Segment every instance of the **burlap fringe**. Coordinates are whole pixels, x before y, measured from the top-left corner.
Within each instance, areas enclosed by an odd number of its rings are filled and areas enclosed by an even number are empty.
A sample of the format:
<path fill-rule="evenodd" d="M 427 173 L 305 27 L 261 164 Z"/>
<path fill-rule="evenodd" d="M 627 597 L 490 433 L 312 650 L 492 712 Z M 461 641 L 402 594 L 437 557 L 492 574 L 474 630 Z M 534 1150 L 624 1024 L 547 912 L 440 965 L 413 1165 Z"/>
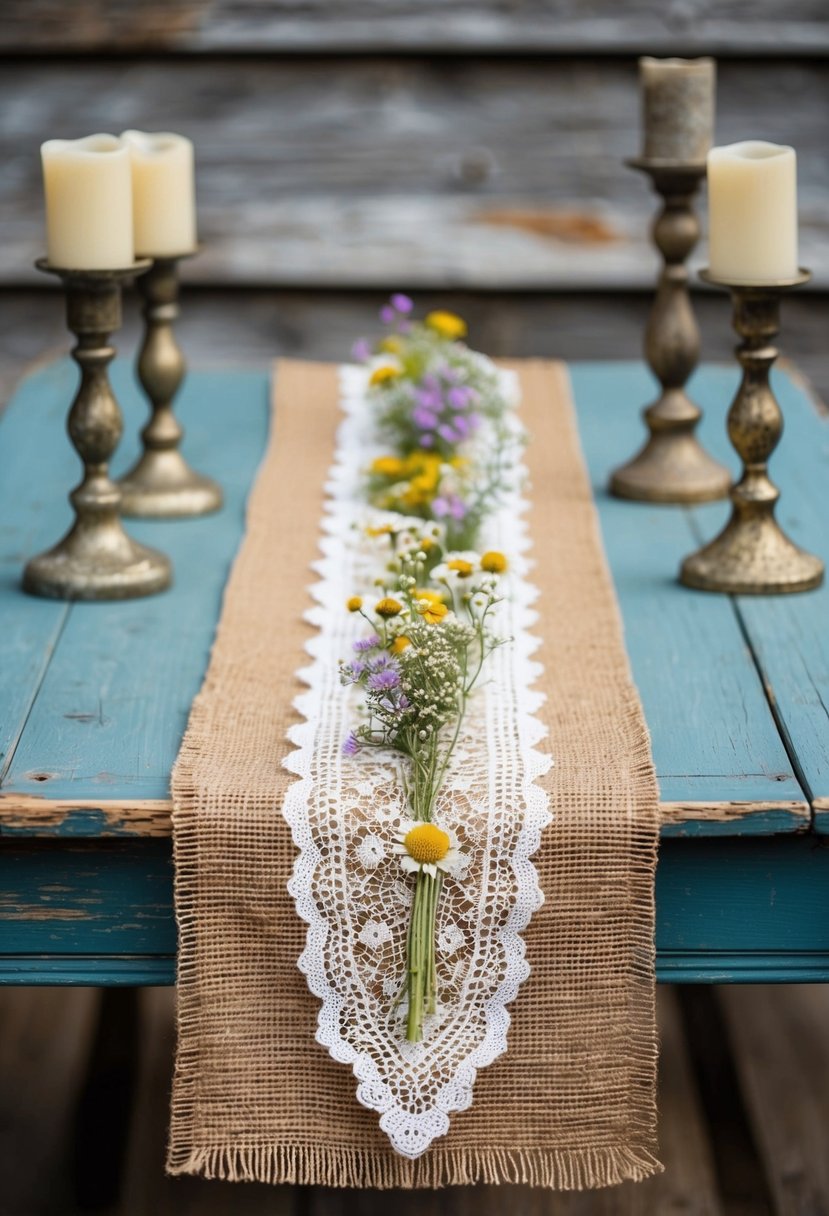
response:
<path fill-rule="evenodd" d="M 252 1181 L 351 1188 L 400 1189 L 429 1188 L 481 1184 L 520 1184 L 563 1191 L 593 1189 L 617 1185 L 625 1181 L 641 1181 L 664 1168 L 650 1153 L 620 1148 L 555 1150 L 444 1150 L 434 1148 L 416 1163 L 385 1153 L 381 1155 L 359 1150 L 345 1150 L 323 1145 L 316 1149 L 282 1145 L 194 1150 L 184 1161 L 169 1168 L 168 1173 L 179 1175 L 189 1174 L 229 1181 Z"/>

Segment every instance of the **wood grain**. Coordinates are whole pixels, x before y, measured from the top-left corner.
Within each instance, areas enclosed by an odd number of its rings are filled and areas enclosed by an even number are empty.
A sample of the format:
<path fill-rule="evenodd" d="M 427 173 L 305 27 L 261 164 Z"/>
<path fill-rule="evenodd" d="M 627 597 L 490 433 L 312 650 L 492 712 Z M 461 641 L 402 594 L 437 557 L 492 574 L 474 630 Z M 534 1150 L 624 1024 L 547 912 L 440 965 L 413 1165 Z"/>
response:
<path fill-rule="evenodd" d="M 71 799 L 60 801 L 28 795 L 0 793 L 0 838 L 19 839 L 40 839 L 56 837 L 72 839 L 145 838 L 166 838 L 171 836 L 172 801 L 164 799 L 142 801 L 138 800 Z M 669 837 L 773 835 L 785 832 L 808 830 L 811 820 L 809 804 L 805 801 L 762 803 L 661 803 L 662 835 Z"/>
<path fill-rule="evenodd" d="M 829 1212 L 829 1156 L 826 1152 L 826 1135 L 829 1124 L 829 1043 L 825 1032 L 829 1018 L 829 988 L 805 987 L 784 990 L 771 987 L 759 990 L 722 990 L 719 994 L 730 1032 L 729 1039 L 741 1085 L 774 1200 L 776 1216 L 802 1216 Z"/>
<path fill-rule="evenodd" d="M 216 0 L 146 0 L 140 5 L 128 0 L 87 0 L 74 6 L 70 20 L 61 0 L 5 0 L 0 48 L 7 53 L 71 50 L 198 53 L 233 50 L 241 53 L 361 50 L 427 50 L 448 53 L 527 51 L 531 52 L 616 54 L 621 51 L 678 54 L 715 53 L 824 56 L 829 50 L 829 33 L 823 9 L 816 0 L 794 0 L 784 8 L 770 0 L 756 0 L 749 16 L 740 0 L 722 0 L 713 6 L 701 0 L 667 5 L 655 0 L 643 0 L 623 10 L 612 0 L 532 0 L 457 0 L 449 7 L 437 0 Z"/>
<path fill-rule="evenodd" d="M 63 433 L 64 415 L 76 374 L 67 362 L 37 373 L 3 419 L 4 449 L 11 466 L 4 489 L 15 492 L 2 512 L 9 521 L 21 518 L 29 530 L 23 539 L 7 536 L 7 581 L 0 604 L 12 639 L 19 619 L 38 629 L 17 646 L 18 677 L 4 721 L 11 740 L 2 793 L 9 807 L 51 804 L 45 815 L 59 817 L 54 832 L 83 835 L 126 830 L 118 807 L 167 800 L 169 776 L 191 701 L 202 681 L 226 573 L 242 533 L 244 501 L 265 443 L 267 375 L 252 373 L 192 373 L 182 393 L 180 410 L 193 463 L 220 479 L 229 505 L 219 516 L 175 523 L 130 525 L 139 539 L 161 545 L 174 558 L 177 584 L 168 595 L 131 603 L 44 607 L 66 613 L 53 654 L 48 649 L 55 626 L 51 616 L 41 622 L 15 583 L 24 554 L 53 540 L 65 527 L 69 513 L 61 489 L 72 485 L 77 464 Z M 803 796 L 772 717 L 761 680 L 728 600 L 691 594 L 676 585 L 672 570 L 694 538 L 685 513 L 610 500 L 604 489 L 610 464 L 638 445 L 641 426 L 637 414 L 654 389 L 640 364 L 575 365 L 573 379 L 583 445 L 594 482 L 605 542 L 626 625 L 628 649 L 651 731 L 662 798 L 667 802 L 756 804 L 759 830 L 793 830 L 803 826 Z M 114 381 L 125 411 L 127 437 L 115 468 L 128 465 L 145 410 L 127 364 L 115 366 Z M 50 494 L 32 494 L 28 470 L 44 462 L 43 446 L 50 448 Z M 715 832 L 736 831 L 754 819 L 724 814 L 711 821 Z M 725 400 L 711 407 L 709 425 L 722 424 Z M 56 805 L 77 808 L 68 817 Z"/>
<path fill-rule="evenodd" d="M 639 105 L 635 60 L 529 59 L 314 58 L 238 60 L 136 61 L 127 68 L 114 61 L 7 63 L 0 77 L 0 106 L 7 117 L 0 132 L 0 284 L 30 284 L 40 278 L 31 263 L 44 250 L 38 145 L 46 137 L 80 135 L 105 126 L 180 130 L 196 141 L 201 232 L 205 253 L 187 266 L 187 276 L 198 282 L 317 287 L 413 286 L 524 290 L 650 286 L 658 264 L 647 235 L 655 204 L 644 180 L 621 164 L 639 146 Z M 825 198 L 829 190 L 825 115 L 829 107 L 829 74 L 820 63 L 731 61 L 720 68 L 718 139 L 725 143 L 760 130 L 768 139 L 798 144 L 802 256 L 821 286 L 829 285 L 829 230 L 825 222 Z"/>

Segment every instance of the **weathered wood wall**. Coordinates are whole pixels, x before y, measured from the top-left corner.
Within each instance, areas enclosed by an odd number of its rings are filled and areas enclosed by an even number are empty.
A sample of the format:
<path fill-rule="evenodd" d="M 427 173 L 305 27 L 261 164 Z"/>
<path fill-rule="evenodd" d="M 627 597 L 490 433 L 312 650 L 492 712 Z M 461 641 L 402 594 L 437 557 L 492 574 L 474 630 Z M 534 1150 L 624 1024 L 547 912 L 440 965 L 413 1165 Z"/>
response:
<path fill-rule="evenodd" d="M 206 250 L 187 272 L 201 283 L 316 288 L 408 286 L 530 291 L 648 287 L 655 263 L 645 235 L 653 204 L 644 181 L 621 164 L 639 146 L 636 56 L 640 50 L 721 55 L 717 137 L 722 141 L 757 135 L 796 144 L 799 152 L 804 262 L 813 266 L 819 286 L 829 287 L 829 64 L 829 7 L 824 1 L 710 0 L 454 0 L 230 0 L 135 3 L 129 0 L 6 0 L 0 7 L 0 159 L 0 287 L 35 282 L 31 261 L 43 248 L 38 148 L 41 139 L 135 126 L 180 129 L 197 141 L 201 229 Z"/>
<path fill-rule="evenodd" d="M 205 251 L 184 272 L 202 291 L 190 297 L 181 334 L 194 361 L 264 363 L 277 353 L 337 358 L 372 321 L 381 293 L 395 286 L 415 288 L 424 300 L 461 307 L 473 323 L 473 341 L 496 354 L 616 357 L 636 354 L 657 261 L 646 235 L 655 204 L 645 181 L 622 165 L 640 143 L 636 56 L 642 52 L 719 55 L 718 136 L 724 141 L 756 134 L 796 144 L 799 151 L 803 261 L 814 269 L 817 287 L 790 302 L 784 348 L 828 391 L 829 282 L 829 4 L 824 0 L 624 0 L 290 0 L 0 0 L 0 399 L 28 360 L 67 344 L 59 305 L 42 306 L 42 291 L 56 286 L 31 268 L 44 240 L 38 144 L 45 138 L 138 126 L 183 130 L 197 143 L 200 226 Z M 707 358 L 726 356 L 731 344 L 726 299 L 711 292 L 700 304 Z M 123 350 L 134 341 L 133 325 L 120 337 Z"/>

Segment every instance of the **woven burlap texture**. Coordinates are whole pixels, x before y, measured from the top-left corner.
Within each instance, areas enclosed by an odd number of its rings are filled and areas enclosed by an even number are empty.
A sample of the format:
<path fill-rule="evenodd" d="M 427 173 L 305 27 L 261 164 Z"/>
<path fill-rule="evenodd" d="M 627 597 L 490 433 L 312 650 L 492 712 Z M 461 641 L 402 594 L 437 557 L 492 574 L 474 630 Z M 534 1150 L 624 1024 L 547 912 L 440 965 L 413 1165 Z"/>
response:
<path fill-rule="evenodd" d="M 646 728 L 625 653 L 618 610 L 603 551 L 589 482 L 580 451 L 566 368 L 557 362 L 523 361 L 508 364 L 520 374 L 523 419 L 532 436 L 527 452 L 539 617 L 542 708 L 556 765 L 538 782 L 550 791 L 554 818 L 534 859 L 546 900 L 525 935 L 532 972 L 512 1009 L 508 1053 L 478 1075 L 472 1109 L 454 1115 L 449 1134 L 415 1162 L 393 1153 L 373 1114 L 356 1103 L 351 1070 L 333 1061 L 314 1039 L 318 1006 L 296 965 L 307 933 L 286 890 L 296 853 L 279 807 L 292 775 L 282 768 L 304 654 L 311 627 L 303 621 L 319 538 L 323 488 L 333 456 L 340 390 L 335 366 L 281 360 L 275 369 L 271 439 L 249 503 L 246 533 L 228 583 L 208 672 L 194 704 L 172 780 L 178 930 L 178 1046 L 173 1089 L 168 1170 L 231 1179 L 362 1187 L 428 1187 L 479 1182 L 524 1182 L 560 1190 L 604 1186 L 657 1173 L 655 1080 L 654 883 L 659 822 L 657 789 Z"/>

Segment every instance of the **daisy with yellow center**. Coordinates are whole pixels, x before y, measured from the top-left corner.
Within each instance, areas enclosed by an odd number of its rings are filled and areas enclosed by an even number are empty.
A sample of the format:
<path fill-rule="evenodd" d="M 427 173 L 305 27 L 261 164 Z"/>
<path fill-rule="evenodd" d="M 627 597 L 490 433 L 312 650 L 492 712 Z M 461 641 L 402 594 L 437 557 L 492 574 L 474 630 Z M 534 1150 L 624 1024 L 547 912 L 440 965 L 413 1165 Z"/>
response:
<path fill-rule="evenodd" d="M 400 864 L 404 871 L 409 874 L 421 871 L 436 879 L 439 873 L 450 873 L 460 857 L 460 852 L 452 835 L 432 822 L 406 822 L 395 835 L 394 852 L 401 857 Z"/>
<path fill-rule="evenodd" d="M 369 379 L 369 386 L 374 387 L 386 384 L 395 379 L 400 377 L 402 373 L 399 368 L 389 364 L 384 364 L 374 369 Z"/>
<path fill-rule="evenodd" d="M 498 551 L 487 551 L 482 556 L 480 561 L 481 569 L 486 572 L 494 574 L 502 574 L 508 569 L 508 561 L 504 554 Z"/>
<path fill-rule="evenodd" d="M 474 570 L 474 566 L 467 560 L 462 558 L 455 558 L 447 561 L 447 568 L 456 573 L 459 578 L 467 578 L 471 576 Z"/>
<path fill-rule="evenodd" d="M 463 338 L 467 334 L 468 330 L 466 323 L 462 318 L 453 313 L 441 310 L 429 312 L 425 319 L 425 325 L 445 339 L 453 341 Z"/>
<path fill-rule="evenodd" d="M 380 616 L 386 618 L 391 618 L 400 614 L 403 609 L 403 605 L 397 600 L 392 597 L 387 596 L 378 601 L 375 605 L 375 612 Z"/>

